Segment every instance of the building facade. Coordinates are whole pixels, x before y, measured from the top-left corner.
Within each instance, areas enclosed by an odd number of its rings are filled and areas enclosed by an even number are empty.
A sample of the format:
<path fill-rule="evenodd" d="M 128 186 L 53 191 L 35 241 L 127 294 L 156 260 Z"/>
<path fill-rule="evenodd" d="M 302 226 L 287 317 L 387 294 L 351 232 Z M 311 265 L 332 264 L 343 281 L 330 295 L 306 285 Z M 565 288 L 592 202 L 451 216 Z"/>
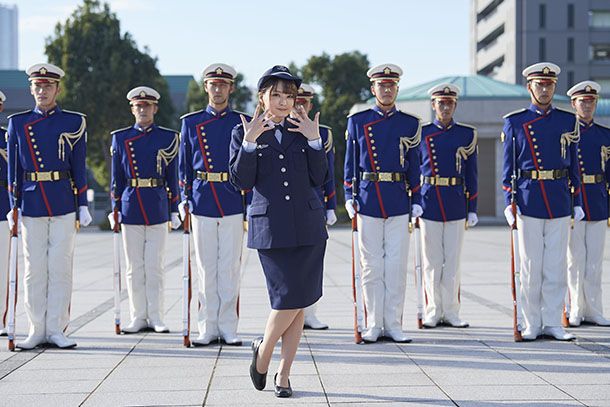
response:
<path fill-rule="evenodd" d="M 18 68 L 18 11 L 16 5 L 10 6 L 0 4 L 0 70 L 13 70 Z"/>
<path fill-rule="evenodd" d="M 574 84 L 584 80 L 594 80 L 601 84 L 605 96 L 610 96 L 610 0 L 471 0 L 471 73 L 490 77 L 497 80 L 518 84 L 524 83 L 521 73 L 522 69 L 536 62 L 548 61 L 558 64 L 562 69 L 556 93 L 563 94 Z"/>

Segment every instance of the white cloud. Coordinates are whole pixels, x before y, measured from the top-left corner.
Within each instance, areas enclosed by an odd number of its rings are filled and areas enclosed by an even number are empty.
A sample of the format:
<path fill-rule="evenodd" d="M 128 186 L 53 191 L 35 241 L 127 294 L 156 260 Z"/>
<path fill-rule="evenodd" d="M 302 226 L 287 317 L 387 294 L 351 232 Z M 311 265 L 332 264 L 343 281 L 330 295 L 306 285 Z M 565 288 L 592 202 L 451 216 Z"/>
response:
<path fill-rule="evenodd" d="M 109 0 L 110 7 L 111 11 L 121 11 L 134 12 L 149 11 L 155 8 L 151 5 L 151 1 L 137 0 Z"/>

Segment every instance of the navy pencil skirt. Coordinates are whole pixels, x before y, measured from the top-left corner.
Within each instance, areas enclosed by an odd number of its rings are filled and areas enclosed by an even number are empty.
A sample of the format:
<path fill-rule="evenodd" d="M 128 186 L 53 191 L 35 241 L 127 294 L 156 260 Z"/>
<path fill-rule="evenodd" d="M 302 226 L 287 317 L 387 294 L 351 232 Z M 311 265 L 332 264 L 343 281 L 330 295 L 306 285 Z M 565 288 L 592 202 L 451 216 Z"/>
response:
<path fill-rule="evenodd" d="M 315 303 L 322 296 L 323 266 L 326 244 L 326 240 L 317 245 L 270 249 L 259 249 L 258 253 L 265 276 L 269 296 L 272 309 L 277 310 L 297 309 L 304 308 Z"/>

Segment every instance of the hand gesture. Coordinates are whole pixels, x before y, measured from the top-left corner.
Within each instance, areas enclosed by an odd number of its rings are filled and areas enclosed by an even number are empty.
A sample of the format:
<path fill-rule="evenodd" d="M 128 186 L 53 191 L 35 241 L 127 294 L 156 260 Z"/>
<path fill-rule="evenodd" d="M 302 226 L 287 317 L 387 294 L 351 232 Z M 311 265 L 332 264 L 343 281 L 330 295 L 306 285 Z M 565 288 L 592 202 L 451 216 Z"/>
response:
<path fill-rule="evenodd" d="M 307 115 L 307 114 L 302 106 L 298 106 L 293 110 L 294 118 L 292 117 L 287 118 L 288 121 L 296 127 L 287 129 L 292 132 L 298 132 L 304 135 L 309 141 L 315 140 L 320 138 L 319 129 L 319 111 L 315 116 L 313 122 Z"/>
<path fill-rule="evenodd" d="M 274 128 L 274 123 L 271 122 L 271 118 L 267 111 L 263 113 L 265 114 L 260 114 L 261 109 L 260 106 L 257 106 L 254 116 L 249 123 L 244 116 L 240 115 L 241 120 L 244 130 L 244 139 L 249 142 L 255 143 L 257 139 L 261 134 L 270 129 Z"/>

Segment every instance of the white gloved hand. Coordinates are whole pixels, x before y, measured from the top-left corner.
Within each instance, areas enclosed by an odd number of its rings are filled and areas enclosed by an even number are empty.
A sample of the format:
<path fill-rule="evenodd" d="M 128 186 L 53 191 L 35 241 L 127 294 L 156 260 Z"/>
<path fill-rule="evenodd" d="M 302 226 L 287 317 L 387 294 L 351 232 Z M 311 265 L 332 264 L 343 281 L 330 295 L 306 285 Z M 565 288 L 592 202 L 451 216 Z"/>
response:
<path fill-rule="evenodd" d="M 581 206 L 574 206 L 574 220 L 577 221 L 581 221 L 585 216 L 584 212 Z"/>
<path fill-rule="evenodd" d="M 110 225 L 110 228 L 113 229 L 115 228 L 114 216 L 114 212 L 110 212 L 107 217 L 109 221 Z M 117 214 L 119 225 L 122 221 L 122 215 L 120 211 Z"/>
<path fill-rule="evenodd" d="M 91 224 L 92 220 L 92 217 L 88 209 L 88 206 L 84 205 L 83 206 L 79 206 L 78 211 L 79 209 L 79 221 L 81 226 L 85 227 Z"/>
<path fill-rule="evenodd" d="M 509 226 L 512 226 L 515 221 L 515 219 L 512 212 L 512 206 L 510 205 L 506 207 L 504 211 L 504 215 L 506 219 Z M 519 216 L 521 213 L 520 209 L 517 205 L 516 209 Z"/>
<path fill-rule="evenodd" d="M 345 207 L 350 218 L 351 219 L 353 219 L 356 214 L 356 211 L 360 209 L 359 206 L 358 201 L 354 201 L 353 199 L 347 199 L 345 203 Z"/>
<path fill-rule="evenodd" d="M 174 230 L 179 228 L 182 223 L 179 217 L 177 212 L 171 212 L 170 217 L 171 228 L 174 229 Z"/>
<path fill-rule="evenodd" d="M 189 208 L 189 212 L 192 211 L 193 207 L 193 203 L 192 200 L 184 200 L 178 204 L 178 208 L 181 219 L 185 219 L 185 210 L 184 208 L 188 201 Z"/>
<path fill-rule="evenodd" d="M 473 212 L 469 212 L 467 218 L 467 223 L 468 227 L 472 227 L 476 226 L 478 222 L 478 218 L 477 214 Z"/>
<path fill-rule="evenodd" d="M 7 213 L 6 218 L 8 221 L 8 226 L 9 230 L 12 230 L 14 224 L 13 219 L 13 212 L 12 210 Z M 20 208 L 17 208 L 18 214 L 18 233 L 22 232 L 21 231 L 21 223 L 22 219 L 21 212 Z"/>
<path fill-rule="evenodd" d="M 413 204 L 411 207 L 411 214 L 412 218 L 419 218 L 423 213 L 423 208 L 418 204 Z"/>
<path fill-rule="evenodd" d="M 326 211 L 326 224 L 329 226 L 331 226 L 336 223 L 337 219 L 335 212 L 333 209 L 330 209 Z"/>

